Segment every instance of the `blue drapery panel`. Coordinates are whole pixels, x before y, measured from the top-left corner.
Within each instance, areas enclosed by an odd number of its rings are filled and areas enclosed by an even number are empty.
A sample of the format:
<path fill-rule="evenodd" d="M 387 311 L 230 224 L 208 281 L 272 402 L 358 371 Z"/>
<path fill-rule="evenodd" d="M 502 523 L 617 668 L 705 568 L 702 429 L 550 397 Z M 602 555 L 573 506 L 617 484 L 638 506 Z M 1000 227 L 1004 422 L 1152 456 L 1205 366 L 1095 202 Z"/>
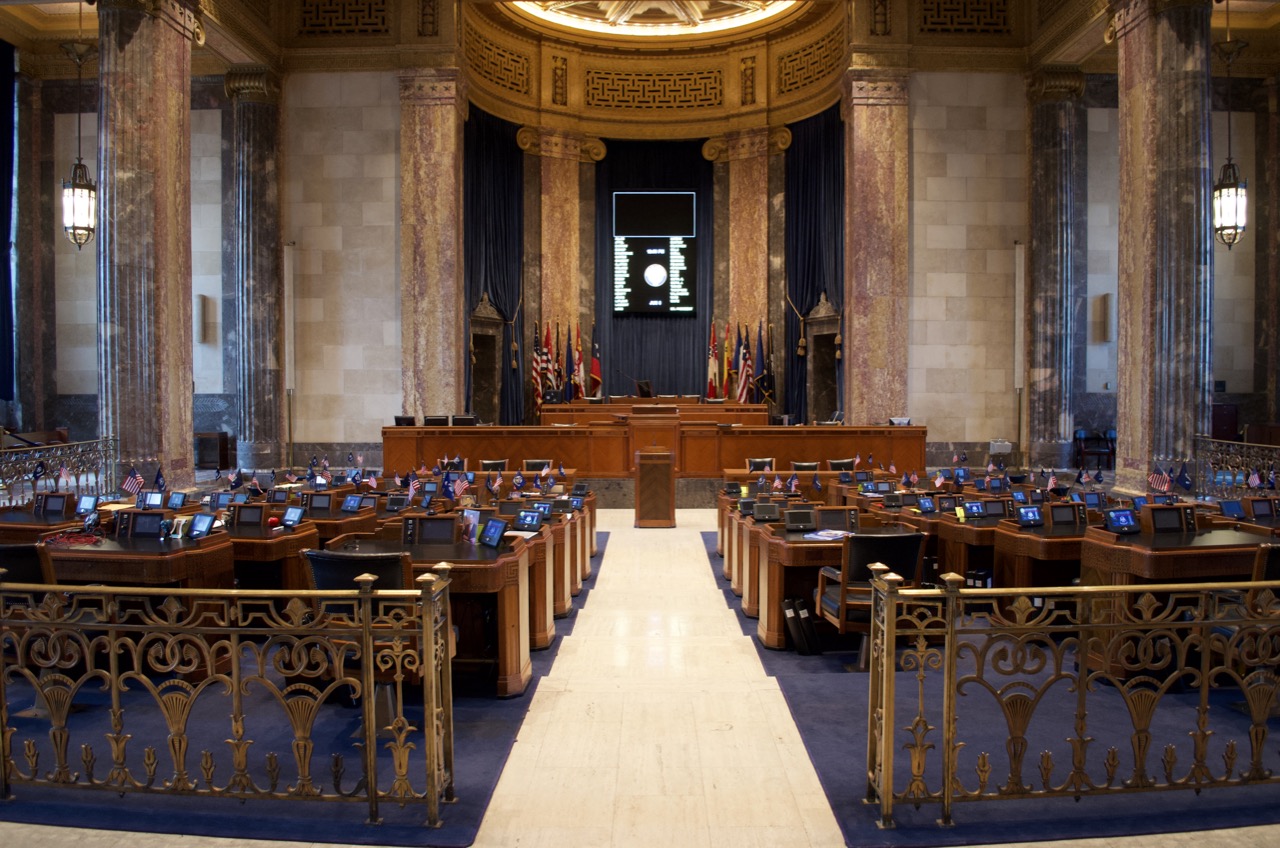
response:
<path fill-rule="evenodd" d="M 808 421 L 805 358 L 797 355 L 801 329 L 798 314 L 806 315 L 817 305 L 823 292 L 838 312 L 843 306 L 844 233 L 844 131 L 838 104 L 819 114 L 789 126 L 793 140 L 785 155 L 786 182 L 785 203 L 786 230 L 785 251 L 788 296 L 795 308 L 786 307 L 784 355 L 786 382 L 784 410 L 795 423 Z M 843 403 L 843 366 L 837 362 L 838 396 Z"/>
<path fill-rule="evenodd" d="M 16 348 L 14 287 L 11 271 L 13 258 L 12 217 L 14 173 L 14 147 L 16 92 L 15 47 L 0 41 L 0 158 L 0 230 L 9 246 L 3 266 L 0 270 L 0 295 L 3 299 L 3 307 L 0 311 L 0 339 L 4 340 L 0 348 L 0 400 L 11 401 L 16 399 Z"/>
<path fill-rule="evenodd" d="M 606 158 L 596 166 L 596 231 L 595 256 L 596 340 L 602 350 L 603 394 L 632 394 L 636 380 L 649 380 L 656 394 L 703 394 L 707 380 L 707 350 L 713 299 L 713 165 L 701 155 L 702 141 L 650 142 L 609 140 Z M 638 190 L 692 190 L 696 192 L 697 272 L 696 313 L 692 316 L 615 315 L 613 311 L 613 229 L 612 192 Z"/>
<path fill-rule="evenodd" d="M 523 211 L 523 154 L 516 142 L 518 127 L 471 106 L 464 131 L 463 210 L 464 273 L 467 309 L 465 338 L 470 345 L 469 317 L 485 293 L 505 320 L 500 355 L 503 359 L 500 404 L 500 425 L 523 424 L 526 353 L 522 348 L 514 354 L 517 368 L 511 369 L 512 342 L 522 338 L 523 316 L 521 282 Z M 471 367 L 469 354 L 465 359 L 468 412 L 471 404 Z"/>

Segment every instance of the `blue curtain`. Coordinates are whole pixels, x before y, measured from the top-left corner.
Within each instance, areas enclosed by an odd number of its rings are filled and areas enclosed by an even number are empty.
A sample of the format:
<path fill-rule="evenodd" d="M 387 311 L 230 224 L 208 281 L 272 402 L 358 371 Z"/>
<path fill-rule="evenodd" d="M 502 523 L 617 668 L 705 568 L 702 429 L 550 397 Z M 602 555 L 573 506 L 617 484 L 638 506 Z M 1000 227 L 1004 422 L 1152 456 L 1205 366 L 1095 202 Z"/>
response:
<path fill-rule="evenodd" d="M 512 343 L 522 338 L 523 317 L 521 279 L 523 212 L 523 154 L 516 142 L 518 126 L 485 113 L 471 105 L 464 132 L 464 213 L 464 275 L 467 307 L 464 325 L 468 347 L 470 342 L 469 317 L 485 293 L 506 322 L 503 331 L 500 425 L 523 424 L 526 357 L 523 350 L 515 352 L 516 369 L 511 369 Z M 470 412 L 471 368 L 469 355 L 465 358 L 466 392 Z"/>
<path fill-rule="evenodd" d="M 0 231 L 10 247 L 0 270 L 0 297 L 4 306 L 0 311 L 0 339 L 4 340 L 0 347 L 0 400 L 11 401 L 16 400 L 16 361 L 15 302 L 11 271 L 14 247 L 11 239 L 14 172 L 14 148 L 16 97 L 15 47 L 0 40 L 0 157 Z"/>
<path fill-rule="evenodd" d="M 793 140 L 785 155 L 786 182 L 785 205 L 786 222 L 785 253 L 788 295 L 794 308 L 787 305 L 784 338 L 784 355 L 786 384 L 783 411 L 801 424 L 808 420 L 805 359 L 797 354 L 801 330 L 798 314 L 806 315 L 817 305 L 823 292 L 838 312 L 843 307 L 844 227 L 844 130 L 837 104 L 822 113 L 789 126 Z M 843 361 L 837 367 L 838 398 L 843 398 Z"/>
<path fill-rule="evenodd" d="M 706 388 L 707 349 L 713 300 L 713 165 L 701 155 L 702 141 L 654 142 L 609 140 L 606 157 L 596 167 L 596 216 L 595 267 L 596 339 L 601 351 L 604 394 L 631 394 L 636 380 L 649 380 L 656 394 L 702 394 Z M 612 192 L 640 190 L 692 190 L 696 192 L 696 310 L 694 315 L 616 315 L 613 311 L 613 241 Z"/>

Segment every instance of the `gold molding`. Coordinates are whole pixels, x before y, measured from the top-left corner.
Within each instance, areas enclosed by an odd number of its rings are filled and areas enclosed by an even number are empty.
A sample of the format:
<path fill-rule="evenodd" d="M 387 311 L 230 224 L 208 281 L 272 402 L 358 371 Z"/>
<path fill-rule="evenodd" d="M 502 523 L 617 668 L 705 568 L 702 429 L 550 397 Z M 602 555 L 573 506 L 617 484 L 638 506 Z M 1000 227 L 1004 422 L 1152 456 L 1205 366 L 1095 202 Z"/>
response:
<path fill-rule="evenodd" d="M 418 68 L 405 70 L 399 73 L 399 83 L 400 103 L 424 107 L 452 106 L 458 109 L 460 114 L 465 118 L 467 111 L 467 80 L 458 68 Z"/>
<path fill-rule="evenodd" d="M 781 153 L 789 147 L 791 142 L 791 131 L 784 127 L 759 128 L 710 137 L 704 143 L 701 151 L 704 159 L 718 163 L 764 157 Z"/>
<path fill-rule="evenodd" d="M 1083 97 L 1085 89 L 1085 75 L 1078 68 L 1056 67 L 1047 67 L 1030 74 L 1027 90 L 1029 99 L 1033 102 L 1041 102 L 1077 100 Z"/>
<path fill-rule="evenodd" d="M 858 106 L 907 106 L 909 98 L 908 91 L 908 78 L 906 73 L 891 74 L 879 73 L 870 75 L 850 70 L 845 76 L 845 103 L 847 108 Z"/>
<path fill-rule="evenodd" d="M 227 71 L 224 78 L 224 86 L 227 96 L 233 100 L 248 102 L 273 103 L 278 101 L 280 93 L 278 81 L 268 69 L 259 67 L 250 68 L 232 68 Z"/>

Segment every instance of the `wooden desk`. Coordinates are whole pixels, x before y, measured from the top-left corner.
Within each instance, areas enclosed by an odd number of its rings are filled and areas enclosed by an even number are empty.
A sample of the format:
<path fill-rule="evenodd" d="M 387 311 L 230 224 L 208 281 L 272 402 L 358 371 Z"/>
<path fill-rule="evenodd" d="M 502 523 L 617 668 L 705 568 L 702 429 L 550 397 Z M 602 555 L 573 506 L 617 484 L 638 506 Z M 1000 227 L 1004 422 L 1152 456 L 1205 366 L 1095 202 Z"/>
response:
<path fill-rule="evenodd" d="M 30 544 L 49 534 L 82 528 L 84 523 L 83 517 L 45 516 L 36 516 L 29 510 L 0 510 L 0 544 Z"/>
<path fill-rule="evenodd" d="M 573 402 L 566 404 L 544 404 L 540 419 L 542 426 L 568 424 L 587 425 L 602 421 L 623 421 L 634 415 L 645 415 L 645 407 L 657 405 L 667 407 L 682 420 L 708 422 L 719 424 L 737 424 L 763 426 L 769 424 L 768 407 L 764 404 L 704 404 L 679 398 L 649 399 L 637 399 L 630 402 L 592 404 Z"/>
<path fill-rule="evenodd" d="M 1241 519 L 1229 518 L 1218 514 L 1209 516 L 1209 526 L 1214 529 L 1232 529 L 1266 538 L 1280 537 L 1280 517 L 1265 520 L 1255 519 Z"/>
<path fill-rule="evenodd" d="M 1080 577 L 1081 546 L 1086 527 L 1073 525 L 1061 526 L 1020 527 L 1014 519 L 1006 519 L 999 522 L 995 531 L 993 588 L 1045 586 L 1067 586 Z"/>
<path fill-rule="evenodd" d="M 1081 549 L 1081 581 L 1083 585 L 1128 585 L 1146 582 L 1198 582 L 1228 579 L 1249 579 L 1257 547 L 1263 541 L 1258 535 L 1231 529 L 1214 529 L 1193 534 L 1117 535 L 1096 526 L 1085 531 Z"/>
<path fill-rule="evenodd" d="M 939 573 L 953 572 L 964 577 L 970 570 L 992 570 L 994 566 L 995 530 L 1003 518 L 968 518 L 962 523 L 952 514 L 942 516 L 936 526 L 939 542 Z"/>
<path fill-rule="evenodd" d="M 351 533 L 373 533 L 377 528 L 377 516 L 374 509 L 369 508 L 353 513 L 345 513 L 335 509 L 327 513 L 307 511 L 306 520 L 315 525 L 321 546 L 339 536 Z"/>
<path fill-rule="evenodd" d="M 47 545 L 58 583 L 152 586 L 174 585 L 183 588 L 206 589 L 234 589 L 234 550 L 229 534 L 216 532 L 202 539 L 171 539 L 164 541 L 146 538 L 104 539 L 93 545 Z"/>
<path fill-rule="evenodd" d="M 425 571 L 442 562 L 452 564 L 450 594 L 454 624 L 460 629 L 454 667 L 479 664 L 496 665 L 496 693 L 500 698 L 522 695 L 531 679 L 530 640 L 530 600 L 529 549 L 522 539 L 500 550 L 470 543 L 448 543 L 405 546 L 395 540 L 360 539 L 358 551 L 372 553 L 409 551 L 416 573 Z M 490 619 L 496 623 L 496 633 L 486 632 L 485 622 Z"/>
<path fill-rule="evenodd" d="M 273 528 L 262 526 L 228 527 L 226 531 L 233 546 L 237 587 L 244 589 L 282 589 L 292 591 L 302 591 L 309 588 L 309 582 L 297 553 L 306 548 L 317 548 L 321 545 L 317 526 L 312 521 L 304 521 L 295 528 Z"/>

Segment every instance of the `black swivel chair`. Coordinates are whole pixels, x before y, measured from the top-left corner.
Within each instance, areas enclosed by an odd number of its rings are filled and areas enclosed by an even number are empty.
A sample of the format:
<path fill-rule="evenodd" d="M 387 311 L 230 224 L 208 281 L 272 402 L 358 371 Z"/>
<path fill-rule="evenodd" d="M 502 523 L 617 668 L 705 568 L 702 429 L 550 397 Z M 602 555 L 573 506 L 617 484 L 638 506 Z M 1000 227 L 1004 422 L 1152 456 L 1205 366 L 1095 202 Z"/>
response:
<path fill-rule="evenodd" d="M 0 576 L 0 581 L 8 583 L 56 584 L 52 563 L 43 544 L 29 543 L 0 545 L 0 567 L 5 573 Z"/>
<path fill-rule="evenodd" d="M 819 470 L 820 464 L 818 461 L 791 461 L 791 467 L 792 471 L 799 472 L 815 472 Z"/>
<path fill-rule="evenodd" d="M 481 472 L 491 472 L 506 471 L 508 463 L 507 459 L 481 459 L 480 464 Z"/>
<path fill-rule="evenodd" d="M 884 564 L 911 584 L 918 584 L 922 565 L 924 535 L 919 532 L 886 535 L 855 535 L 844 539 L 840 567 L 826 566 L 821 569 L 815 594 L 815 608 L 821 618 L 834 626 L 840 634 L 855 632 L 862 634 L 858 660 L 859 670 L 866 670 L 869 658 L 868 636 L 870 632 L 873 592 L 871 586 L 872 573 L 870 566 L 876 563 Z"/>

